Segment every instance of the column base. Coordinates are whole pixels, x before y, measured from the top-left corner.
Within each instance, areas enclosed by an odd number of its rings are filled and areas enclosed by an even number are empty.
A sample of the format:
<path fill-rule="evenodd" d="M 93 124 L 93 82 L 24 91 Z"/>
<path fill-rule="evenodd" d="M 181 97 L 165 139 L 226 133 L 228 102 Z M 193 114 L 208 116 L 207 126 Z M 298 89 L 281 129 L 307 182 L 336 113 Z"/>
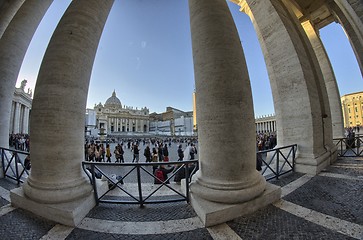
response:
<path fill-rule="evenodd" d="M 281 195 L 281 188 L 277 186 L 267 183 L 265 190 L 263 194 L 249 201 L 237 204 L 229 204 L 212 202 L 201 198 L 192 193 L 191 192 L 190 201 L 192 206 L 199 217 L 203 223 L 205 227 L 209 227 L 229 221 L 241 216 L 249 214 L 258 210 L 270 204 L 275 202 L 280 199 Z"/>
<path fill-rule="evenodd" d="M 311 174 L 315 175 L 322 171 L 325 168 L 330 165 L 333 156 L 331 156 L 337 153 L 332 153 L 328 151 L 317 157 L 315 156 L 307 157 L 309 156 L 298 156 L 295 161 L 295 171 L 297 172 Z"/>
<path fill-rule="evenodd" d="M 70 202 L 53 204 L 40 203 L 33 200 L 27 197 L 24 193 L 22 187 L 11 190 L 10 193 L 11 205 L 31 212 L 37 215 L 45 218 L 65 225 L 72 226 L 77 226 L 88 213 L 96 204 L 93 191 L 89 195 L 79 199 Z M 98 180 L 97 184 L 98 188 L 98 193 L 103 194 L 108 188 L 107 181 L 102 181 Z"/>

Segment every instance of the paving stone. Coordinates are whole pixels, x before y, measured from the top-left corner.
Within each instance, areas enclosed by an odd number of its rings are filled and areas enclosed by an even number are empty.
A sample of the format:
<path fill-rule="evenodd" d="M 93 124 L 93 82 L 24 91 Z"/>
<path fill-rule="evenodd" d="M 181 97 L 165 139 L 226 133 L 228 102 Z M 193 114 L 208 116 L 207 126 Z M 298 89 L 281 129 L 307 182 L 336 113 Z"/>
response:
<path fill-rule="evenodd" d="M 227 222 L 227 225 L 239 235 L 243 239 L 278 239 L 282 240 L 284 239 L 289 240 L 294 239 L 298 240 L 303 239 L 325 239 L 329 240 L 334 239 L 334 240 L 345 239 L 353 239 L 310 222 L 270 205 L 252 214 L 238 218 L 234 220 Z"/>
<path fill-rule="evenodd" d="M 363 167 L 359 168 L 355 166 L 363 166 L 363 159 L 361 158 L 356 158 L 346 157 L 344 158 L 339 158 L 339 159 L 335 164 L 330 166 L 322 171 L 323 172 L 328 172 L 346 175 L 355 177 L 359 177 L 363 179 Z"/>
<path fill-rule="evenodd" d="M 278 186 L 282 187 L 296 180 L 304 175 L 306 175 L 302 173 L 293 172 L 289 173 L 280 177 L 278 178 L 280 179 L 273 179 L 268 181 L 268 182 Z"/>
<path fill-rule="evenodd" d="M 0 217 L 0 233 L 1 239 L 5 239 L 9 240 L 12 239 L 16 240 L 20 239 L 25 240 L 30 239 L 34 239 L 38 240 L 39 239 L 46 234 L 49 230 L 55 226 L 54 222 L 38 217 L 33 214 L 20 209 L 15 210 L 10 212 Z"/>
<path fill-rule="evenodd" d="M 16 184 L 18 183 L 14 180 L 9 178 L 0 178 L 0 186 L 4 188 L 5 189 L 9 190 L 20 187 L 21 186 Z"/>
<path fill-rule="evenodd" d="M 170 240 L 174 239 L 183 240 L 189 240 L 193 239 L 198 240 L 213 240 L 209 233 L 206 229 L 198 229 L 190 231 L 184 232 L 172 233 L 166 234 L 144 235 L 129 235 L 119 234 L 101 233 L 80 229 L 74 229 L 71 233 L 66 239 L 69 240 L 75 239 L 100 240 L 98 239 L 107 240 L 112 239 L 112 240 L 116 239 L 129 240 Z"/>
<path fill-rule="evenodd" d="M 2 207 L 10 203 L 6 200 L 0 197 L 0 207 Z"/>
<path fill-rule="evenodd" d="M 308 182 L 290 194 L 284 197 L 284 199 L 291 202 L 310 209 L 345 220 L 351 222 L 363 225 L 363 181 L 361 180 L 357 180 L 341 179 L 329 177 L 315 176 Z"/>
<path fill-rule="evenodd" d="M 103 203 L 91 210 L 87 217 L 109 220 L 118 221 L 145 222 L 150 221 L 163 221 L 181 219 L 191 218 L 197 216 L 193 209 L 190 205 L 184 202 L 171 202 L 173 203 L 153 204 L 149 204 L 142 208 L 137 205 L 125 204 L 121 205 L 109 204 Z"/>

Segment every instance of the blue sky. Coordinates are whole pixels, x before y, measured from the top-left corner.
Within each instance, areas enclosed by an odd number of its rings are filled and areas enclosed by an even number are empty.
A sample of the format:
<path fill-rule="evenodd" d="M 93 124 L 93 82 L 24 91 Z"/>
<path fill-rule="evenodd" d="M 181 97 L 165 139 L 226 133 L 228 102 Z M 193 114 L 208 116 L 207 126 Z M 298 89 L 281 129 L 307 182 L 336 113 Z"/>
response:
<path fill-rule="evenodd" d="M 189 21 L 188 0 L 115 0 L 114 4 L 106 24 L 99 46 L 93 68 L 88 96 L 87 107 L 91 108 L 100 102 L 104 103 L 114 90 L 123 105 L 140 108 L 147 106 L 151 112 L 163 112 L 168 105 L 186 111 L 192 110 L 192 94 L 194 87 L 194 79 Z M 228 3 L 240 36 L 246 58 L 252 87 L 255 116 L 265 115 L 274 113 L 273 101 L 268 76 L 263 57 L 252 23 L 246 15 L 238 11 L 239 7 L 229 2 Z M 339 24 L 333 23 L 321 30 L 320 33 L 334 69 L 341 95 L 353 92 L 363 91 L 363 83 L 359 68 L 349 43 Z M 18 78 L 17 87 L 23 78 L 28 80 L 27 88 L 34 88 L 41 61 L 52 33 L 57 23 L 69 4 L 71 0 L 55 0 L 37 30 L 26 55 Z"/>

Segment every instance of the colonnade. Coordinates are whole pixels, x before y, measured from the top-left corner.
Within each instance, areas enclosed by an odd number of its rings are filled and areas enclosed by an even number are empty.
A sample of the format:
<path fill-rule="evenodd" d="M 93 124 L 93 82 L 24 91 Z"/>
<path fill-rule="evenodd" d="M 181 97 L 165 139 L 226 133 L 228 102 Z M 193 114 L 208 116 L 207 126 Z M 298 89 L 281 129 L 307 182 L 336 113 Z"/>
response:
<path fill-rule="evenodd" d="M 11 116 L 12 116 L 10 120 L 9 133 L 21 133 L 28 134 L 29 132 L 29 121 L 28 123 L 29 118 L 29 114 L 30 110 L 29 106 L 21 104 L 20 102 L 13 102 L 11 112 Z"/>
<path fill-rule="evenodd" d="M 107 133 L 111 134 L 115 132 L 140 132 L 144 133 L 144 132 L 148 132 L 149 121 L 148 120 L 138 119 L 128 118 L 112 117 L 108 117 L 107 122 Z M 146 131 L 145 131 L 144 126 L 146 125 L 147 126 Z"/>
<path fill-rule="evenodd" d="M 274 119 L 270 119 L 273 117 L 269 117 L 265 120 L 264 118 L 257 118 L 256 121 L 256 133 L 277 132 L 276 131 L 276 120 Z"/>
<path fill-rule="evenodd" d="M 200 169 L 195 176 L 191 185 L 191 204 L 206 226 L 214 225 L 253 211 L 279 199 L 281 190 L 267 183 L 255 167 L 255 133 L 251 86 L 241 43 L 229 9 L 225 0 L 189 0 L 190 19 L 197 100 L 196 105 L 197 113 Z M 114 0 L 73 0 L 64 14 L 52 36 L 39 71 L 33 103 L 30 125 L 32 136 L 31 154 L 32 172 L 22 187 L 11 191 L 11 201 L 14 206 L 24 208 L 44 217 L 69 225 L 76 225 L 95 204 L 91 187 L 80 168 L 83 157 L 84 125 L 84 113 L 92 68 L 99 40 L 109 12 Z M 340 92 L 336 88 L 329 93 L 327 86 L 335 88 L 334 84 L 328 84 L 326 74 L 321 68 L 326 65 L 317 55 L 319 44 L 313 43 L 307 34 L 311 29 L 308 25 L 304 28 L 287 0 L 234 0 L 252 20 L 264 54 L 269 74 L 275 106 L 279 146 L 297 143 L 299 147 L 296 171 L 317 173 L 336 157 L 332 139 L 334 129 L 332 124 L 336 105 L 331 104 L 333 98 Z M 6 26 L 0 40 L 0 113 L 0 146 L 6 146 L 11 106 L 11 95 L 7 93 L 14 88 L 23 57 L 34 32 L 46 10 L 52 2 L 51 0 L 26 0 L 13 15 L 11 22 L 3 21 Z M 341 19 L 348 18 L 351 28 L 348 32 L 358 58 L 363 45 L 361 40 L 362 16 L 352 9 L 353 4 L 363 5 L 360 1 L 335 0 L 335 12 Z M 216 142 L 224 142 L 217 148 L 212 148 Z"/>

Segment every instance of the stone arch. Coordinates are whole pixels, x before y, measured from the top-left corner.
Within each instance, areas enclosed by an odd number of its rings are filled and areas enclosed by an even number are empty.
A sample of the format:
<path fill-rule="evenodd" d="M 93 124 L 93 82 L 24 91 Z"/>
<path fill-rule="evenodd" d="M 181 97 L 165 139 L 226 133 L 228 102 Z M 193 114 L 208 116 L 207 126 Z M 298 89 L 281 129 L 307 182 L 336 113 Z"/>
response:
<path fill-rule="evenodd" d="M 335 151 L 332 141 L 332 133 L 329 102 L 323 77 L 318 61 L 308 38 L 298 20 L 293 14 L 292 10 L 286 7 L 283 1 L 272 0 L 261 2 L 247 0 L 245 1 L 233 1 L 241 5 L 241 10 L 250 16 L 258 36 L 264 55 L 270 79 L 276 114 L 278 141 L 279 146 L 297 143 L 299 148 L 296 171 L 316 173 L 330 163 L 331 151 Z"/>

